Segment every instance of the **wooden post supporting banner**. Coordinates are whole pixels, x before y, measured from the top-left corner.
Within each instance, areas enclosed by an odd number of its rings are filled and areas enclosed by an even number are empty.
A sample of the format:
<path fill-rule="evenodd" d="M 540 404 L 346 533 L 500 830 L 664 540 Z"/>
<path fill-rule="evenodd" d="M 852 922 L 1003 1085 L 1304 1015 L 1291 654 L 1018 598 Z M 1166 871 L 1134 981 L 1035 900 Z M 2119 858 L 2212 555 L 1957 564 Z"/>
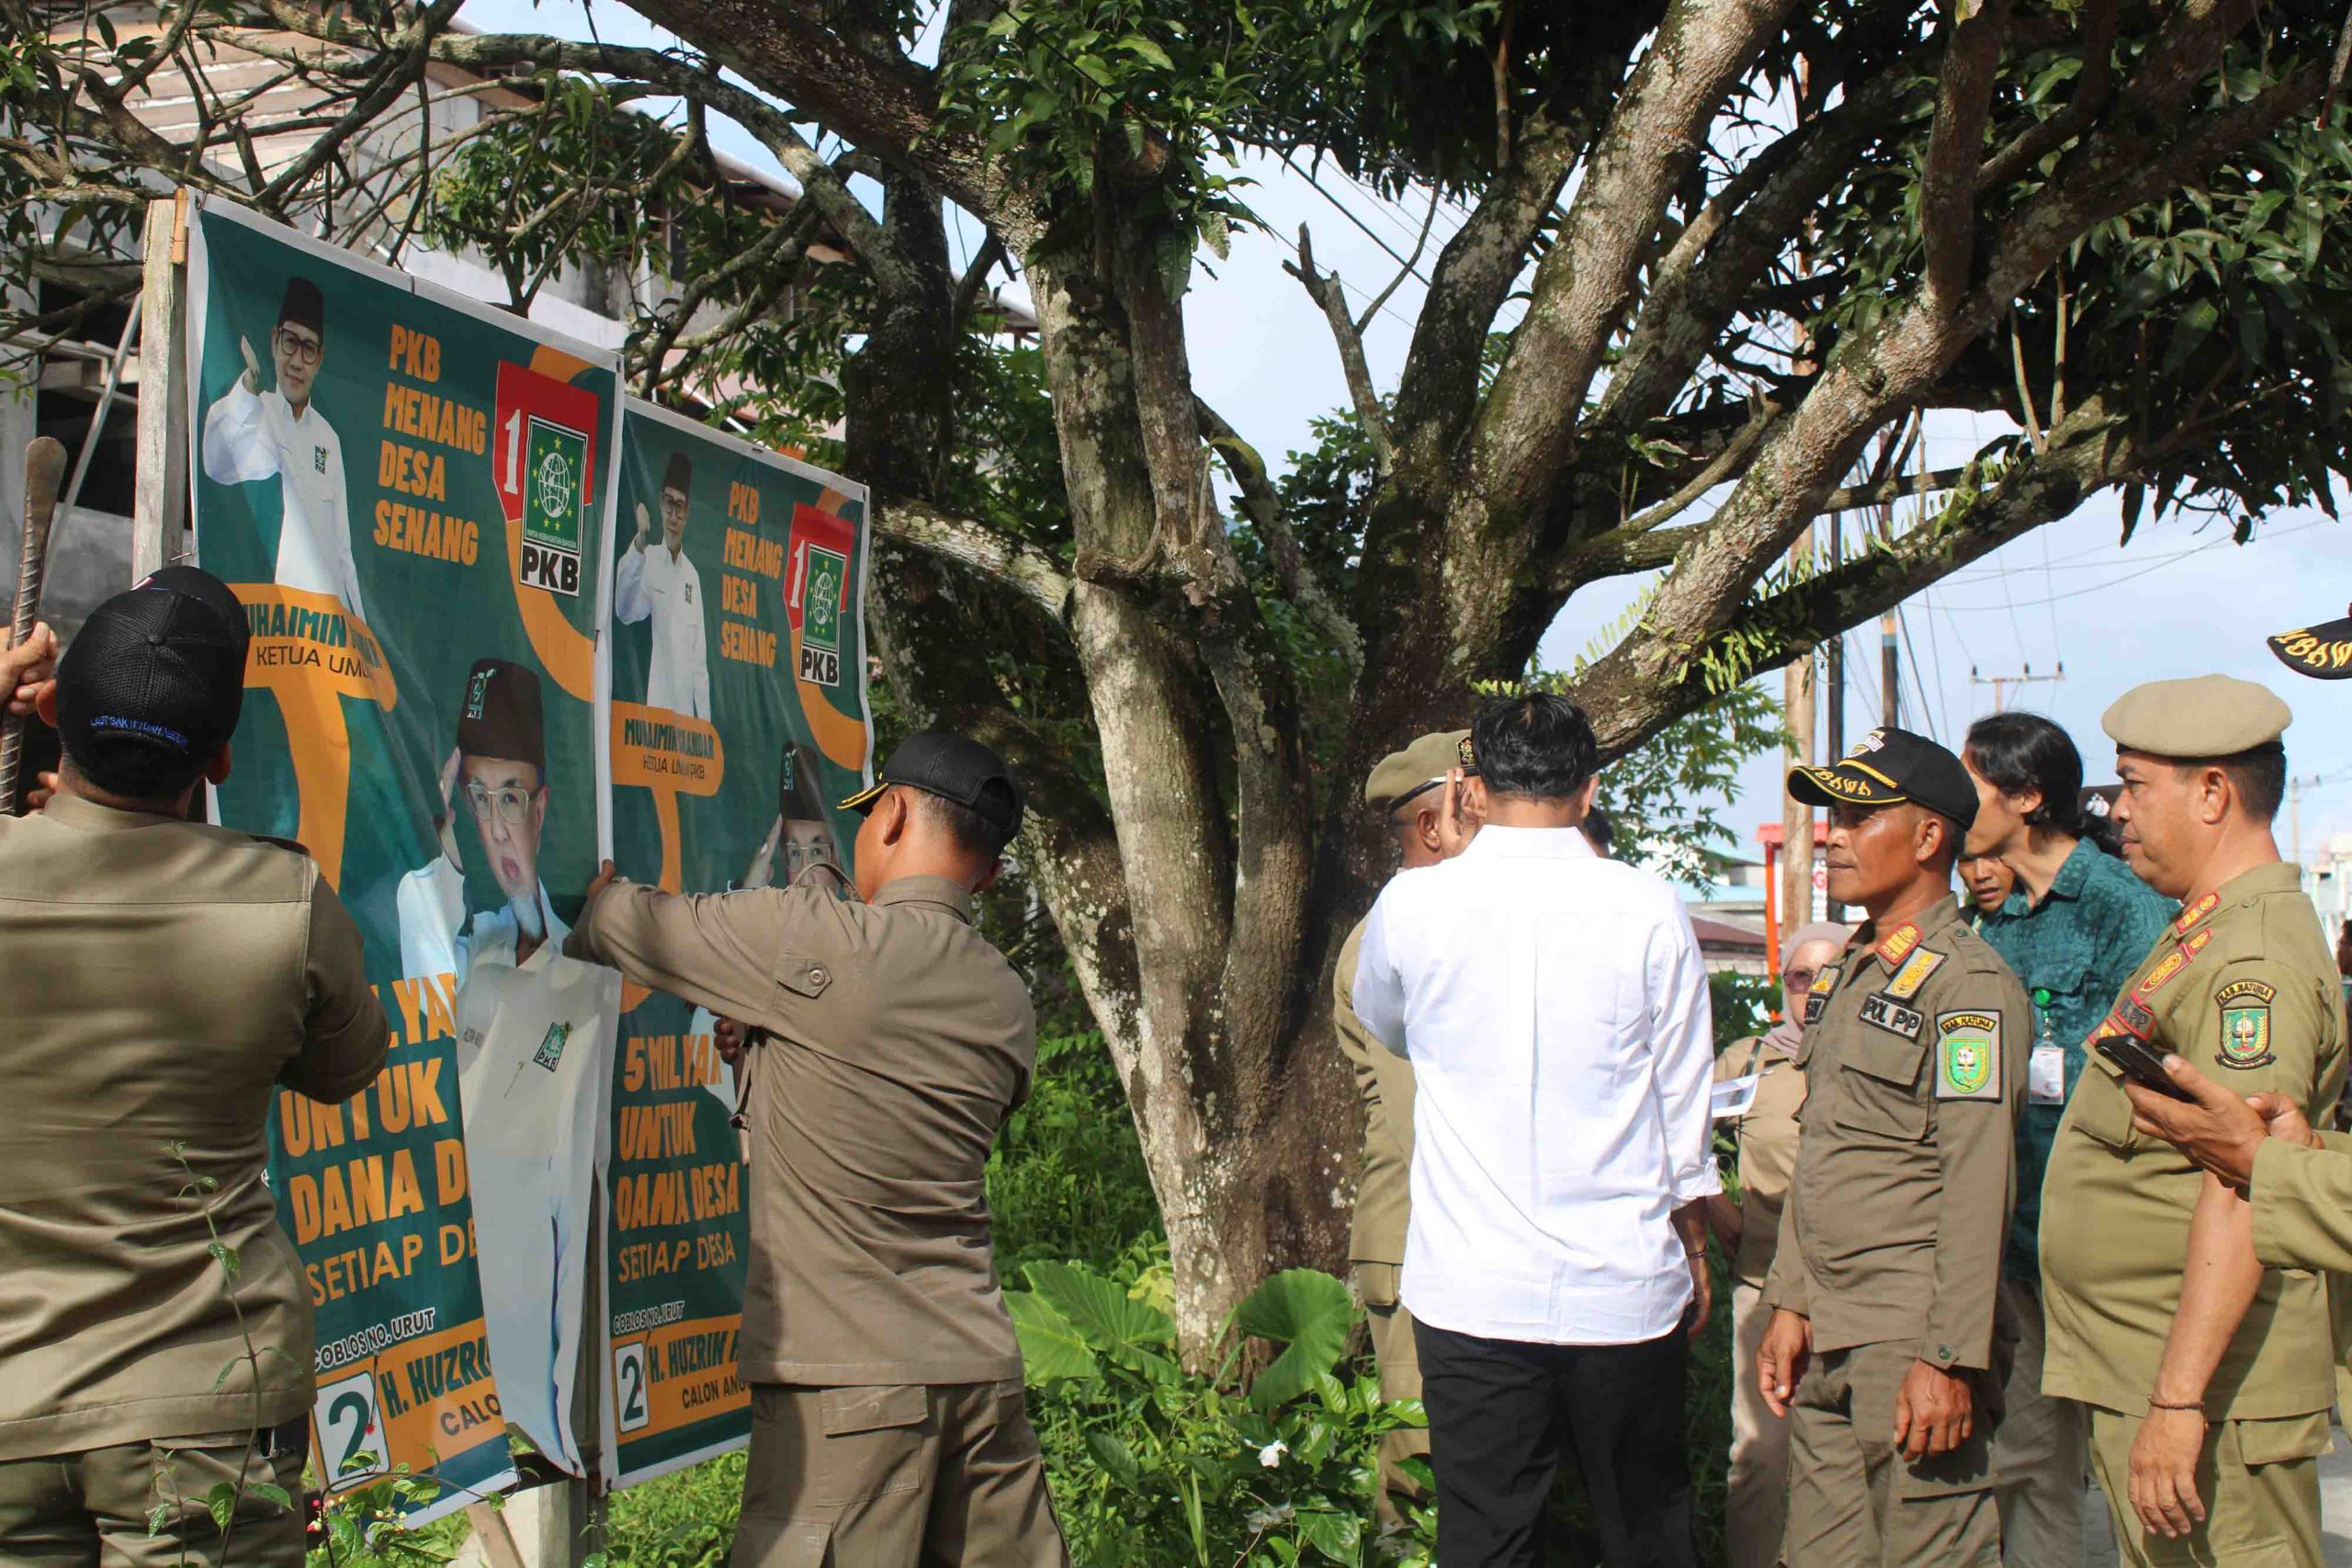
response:
<path fill-rule="evenodd" d="M 149 202 L 144 228 L 140 369 L 131 564 L 132 581 L 137 581 L 185 552 L 183 539 L 187 518 L 188 400 L 183 348 L 187 333 L 186 193 Z"/>
<path fill-rule="evenodd" d="M 1781 892 L 1770 960 L 1777 968 L 1782 935 L 1814 919 L 1814 812 L 1806 803 L 1783 795 L 1783 838 L 1780 866 Z M 1815 761 L 1815 716 L 1813 654 L 1809 651 L 1790 662 L 1784 672 L 1784 716 L 1791 735 L 1785 759 L 1790 768 Z M 1809 525 L 1791 549 L 1792 566 L 1809 566 L 1813 548 L 1813 530 Z"/>

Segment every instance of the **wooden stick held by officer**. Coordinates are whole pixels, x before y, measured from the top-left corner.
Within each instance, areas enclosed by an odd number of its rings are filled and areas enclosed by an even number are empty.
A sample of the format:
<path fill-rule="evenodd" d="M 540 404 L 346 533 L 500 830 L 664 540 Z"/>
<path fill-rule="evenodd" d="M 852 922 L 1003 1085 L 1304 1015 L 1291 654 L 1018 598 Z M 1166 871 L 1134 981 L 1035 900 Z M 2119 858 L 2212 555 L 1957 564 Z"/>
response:
<path fill-rule="evenodd" d="M 1993 1568 L 2000 1555 L 1990 1455 L 1998 1288 L 2012 1201 L 2016 1115 L 2024 1091 L 2030 1003 L 2017 978 L 1963 919 L 1951 891 L 1953 863 L 1977 809 L 1976 793 L 1958 758 L 1928 739 L 1891 727 L 1872 732 L 1843 761 L 1791 773 L 1791 794 L 1831 809 L 1826 861 L 1829 897 L 1862 907 L 1869 919 L 1812 987 L 1800 1048 L 1808 1088 L 1796 1167 L 1764 1299 L 1776 1312 L 1758 1355 L 1758 1384 L 1773 1411 L 1791 1413 L 1789 1517 L 1782 1562 L 1792 1568 L 1921 1562 Z"/>
<path fill-rule="evenodd" d="M 64 745 L 58 793 L 37 816 L 0 818 L 0 993 L 13 999 L 8 1113 L 0 1122 L 0 1562 L 214 1562 L 298 1568 L 305 1560 L 304 1517 L 257 1488 L 300 1495 L 313 1391 L 311 1297 L 265 1181 L 266 1116 L 280 1087 L 326 1102 L 350 1099 L 378 1076 L 390 1026 L 364 972 L 359 931 L 300 849 L 185 820 L 199 784 L 227 777 L 248 643 L 244 615 L 223 583 L 192 568 L 172 567 L 96 607 L 49 682 L 34 646 L 0 658 L 0 683 L 57 726 Z M 204 1500 L 221 1483 L 243 1493 L 228 1527 L 216 1527 Z M 237 1260 L 233 1276 L 210 1253 L 215 1233 Z"/>
<path fill-rule="evenodd" d="M 2319 1561 L 2318 1456 L 2328 1450 L 2335 1361 L 2326 1282 L 2315 1275 L 2263 1268 L 2254 1209 L 2226 1180 L 2141 1131 L 2121 1066 L 2106 1053 L 2182 1059 L 2240 1096 L 2278 1096 L 2305 1121 L 2335 1101 L 2345 1077 L 2346 1049 L 2336 968 L 2294 866 L 2281 863 L 2270 825 L 2284 789 L 2286 705 L 2259 684 L 2211 676 L 2143 684 L 2116 701 L 2101 722 L 2117 745 L 2121 793 L 2113 812 L 2127 862 L 2147 885 L 2184 905 L 2092 1035 L 2093 1054 L 2061 1122 L 2045 1181 L 2041 1258 L 2050 1335 L 2043 1389 L 2087 1407 L 2093 1467 L 2109 1506 L 2123 1562 Z"/>
<path fill-rule="evenodd" d="M 746 1026 L 753 1044 L 741 1052 L 749 1137 L 749 1261 L 740 1370 L 752 1394 L 752 1433 L 734 1563 L 743 1568 L 810 1562 L 956 1561 L 1018 1568 L 1064 1568 L 1068 1556 L 1052 1513 L 1037 1440 L 1025 1413 L 1020 1350 L 994 1274 L 985 1188 L 985 1160 L 1004 1116 L 1028 1096 L 1035 1053 L 1035 1015 L 1021 976 L 971 926 L 971 897 L 992 884 L 1023 812 L 1019 786 L 996 753 L 967 738 L 928 732 L 909 738 L 883 768 L 880 784 L 842 804 L 865 815 L 852 859 L 860 901 L 841 901 L 828 884 L 681 897 L 616 879 L 609 863 L 594 884 L 565 950 Z"/>

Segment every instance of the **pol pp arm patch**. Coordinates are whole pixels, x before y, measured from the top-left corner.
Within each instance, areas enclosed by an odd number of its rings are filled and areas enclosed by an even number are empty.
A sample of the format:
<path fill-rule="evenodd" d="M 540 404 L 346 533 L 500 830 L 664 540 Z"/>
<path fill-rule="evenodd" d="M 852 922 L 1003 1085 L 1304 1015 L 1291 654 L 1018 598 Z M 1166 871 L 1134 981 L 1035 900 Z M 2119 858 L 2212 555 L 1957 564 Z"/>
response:
<path fill-rule="evenodd" d="M 1938 1013 L 1935 1027 L 1936 1064 L 1935 1098 L 1939 1100 L 2001 1100 L 2005 1095 L 2001 1067 L 2002 1025 L 1998 1013 L 1961 1010 Z"/>

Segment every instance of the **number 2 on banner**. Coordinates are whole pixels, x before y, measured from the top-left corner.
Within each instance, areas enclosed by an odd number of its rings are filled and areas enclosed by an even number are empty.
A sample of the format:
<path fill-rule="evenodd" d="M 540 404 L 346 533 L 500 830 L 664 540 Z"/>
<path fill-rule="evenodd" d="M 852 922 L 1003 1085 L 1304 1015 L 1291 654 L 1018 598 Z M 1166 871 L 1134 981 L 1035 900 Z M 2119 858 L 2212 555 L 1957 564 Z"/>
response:
<path fill-rule="evenodd" d="M 338 1490 L 386 1472 L 387 1441 L 378 1404 L 374 1374 L 364 1371 L 320 1387 L 314 1406 L 321 1460 L 325 1468 L 330 1489 Z"/>
<path fill-rule="evenodd" d="M 647 1389 L 646 1346 L 642 1340 L 616 1347 L 614 1352 L 615 1379 L 618 1395 L 617 1430 L 625 1433 L 642 1429 L 650 1424 L 651 1416 Z"/>

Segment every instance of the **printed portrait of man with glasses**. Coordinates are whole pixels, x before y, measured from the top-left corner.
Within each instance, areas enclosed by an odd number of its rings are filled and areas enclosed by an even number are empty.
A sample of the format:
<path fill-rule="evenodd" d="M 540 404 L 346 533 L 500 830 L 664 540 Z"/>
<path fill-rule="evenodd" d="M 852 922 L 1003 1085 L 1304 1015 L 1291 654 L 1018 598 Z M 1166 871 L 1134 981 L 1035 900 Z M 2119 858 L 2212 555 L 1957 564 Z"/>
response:
<path fill-rule="evenodd" d="M 454 750 L 441 773 L 440 853 L 401 880 L 396 895 L 404 976 L 454 975 L 458 988 L 456 1058 L 486 1327 L 503 1413 L 549 1459 L 578 1474 L 581 1456 L 569 1427 L 587 1248 L 602 1037 L 618 1009 L 618 973 L 561 956 L 568 927 L 555 915 L 538 869 L 549 807 L 540 677 L 526 664 L 489 657 L 471 665 L 461 695 Z M 494 908 L 469 910 L 465 860 L 477 847 L 501 900 Z"/>
<path fill-rule="evenodd" d="M 202 468 L 210 480 L 226 486 L 278 479 L 283 509 L 273 579 L 282 586 L 333 596 L 352 617 L 366 621 L 351 541 L 351 523 L 340 440 L 313 400 L 325 353 L 323 294 L 315 281 L 298 276 L 288 280 L 270 339 L 271 386 L 265 391 L 263 368 L 249 339 L 239 338 L 245 371 L 206 412 L 201 445 Z"/>

